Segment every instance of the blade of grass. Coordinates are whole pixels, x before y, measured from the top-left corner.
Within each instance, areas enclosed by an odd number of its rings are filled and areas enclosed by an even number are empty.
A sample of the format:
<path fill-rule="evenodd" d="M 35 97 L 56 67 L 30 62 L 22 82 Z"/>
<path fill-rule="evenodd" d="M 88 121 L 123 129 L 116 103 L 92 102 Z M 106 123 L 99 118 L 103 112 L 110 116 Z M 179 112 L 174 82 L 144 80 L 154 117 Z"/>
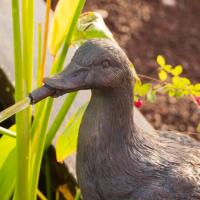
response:
<path fill-rule="evenodd" d="M 49 17 L 51 6 L 51 0 L 47 0 L 46 5 L 46 10 L 45 25 L 44 37 L 44 41 L 42 55 L 43 55 L 42 58 L 41 62 L 39 80 L 40 78 L 39 83 L 41 85 L 42 85 L 43 77 L 44 77 L 45 67 L 46 59 L 47 43 L 48 36 L 49 22 Z"/>
<path fill-rule="evenodd" d="M 26 118 L 26 111 L 23 111 L 17 114 L 16 113 L 17 137 L 16 143 L 17 149 L 17 164 L 16 185 L 14 198 L 17 200 L 24 199 L 29 200 L 29 161 L 30 143 L 27 123 L 24 123 Z M 12 0 L 12 6 L 13 28 L 14 49 L 15 71 L 15 100 L 18 101 L 24 98 L 26 94 L 25 95 L 24 82 L 24 76 L 25 78 L 22 62 L 21 42 L 20 27 L 20 23 L 19 4 L 18 0 Z"/>
<path fill-rule="evenodd" d="M 41 200 L 50 200 L 48 199 L 47 199 L 43 193 L 38 189 L 37 190 L 37 195 L 40 199 Z"/>
<path fill-rule="evenodd" d="M 36 131 L 34 135 L 32 149 L 33 149 L 32 158 L 32 174 L 31 191 L 31 195 L 34 196 L 35 196 L 38 182 L 39 178 L 40 167 L 42 158 L 45 141 L 45 135 L 49 120 L 49 118 L 51 111 L 50 107 L 51 108 L 53 103 L 53 99 L 52 98 L 48 100 L 47 99 L 48 103 L 44 102 L 43 113 L 42 111 L 42 116 L 39 117 L 35 127 L 37 127 Z"/>
<path fill-rule="evenodd" d="M 42 26 L 40 22 L 38 25 L 38 57 L 37 61 L 38 59 L 37 66 L 37 87 L 40 87 L 41 86 L 42 78 L 40 77 L 42 73 L 41 70 L 41 65 L 42 49 Z"/>
<path fill-rule="evenodd" d="M 25 91 L 27 94 L 32 91 L 32 81 L 33 61 L 33 53 L 34 33 L 34 0 L 23 0 L 22 3 L 22 27 L 23 49 L 23 66 L 25 77 L 23 77 L 25 81 Z"/>
<path fill-rule="evenodd" d="M 77 189 L 76 194 L 74 200 L 80 200 L 81 194 L 81 193 L 80 189 Z"/>

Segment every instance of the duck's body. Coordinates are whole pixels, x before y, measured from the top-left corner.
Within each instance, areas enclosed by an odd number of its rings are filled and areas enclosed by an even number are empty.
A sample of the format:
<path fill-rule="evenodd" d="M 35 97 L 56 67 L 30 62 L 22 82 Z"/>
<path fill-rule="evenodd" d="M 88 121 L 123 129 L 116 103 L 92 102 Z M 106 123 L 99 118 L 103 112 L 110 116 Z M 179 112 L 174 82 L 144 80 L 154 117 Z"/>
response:
<path fill-rule="evenodd" d="M 145 132 L 134 124 L 133 117 L 133 78 L 129 68 L 127 58 L 120 48 L 113 42 L 106 40 L 93 40 L 83 45 L 76 54 L 72 62 L 79 66 L 78 71 L 82 69 L 80 77 L 84 79 L 80 89 L 92 88 L 92 97 L 83 118 L 79 133 L 77 155 L 77 176 L 84 200 L 196 200 L 200 199 L 200 149 L 197 143 L 186 139 L 186 143 L 181 142 L 184 136 L 180 136 L 180 140 L 176 140 L 163 134 L 162 136 L 149 132 Z M 57 76 L 53 81 L 48 79 L 45 80 L 47 85 L 63 90 L 67 90 L 65 85 L 70 85 L 71 88 L 80 88 L 80 80 L 76 81 L 76 76 L 68 76 L 75 73 L 71 68 L 65 70 L 62 74 Z M 69 78 L 71 83 L 66 82 Z M 108 59 L 109 63 L 104 62 Z M 110 70 L 109 66 L 113 66 Z M 193 142 L 195 147 L 193 148 Z"/>
<path fill-rule="evenodd" d="M 200 152 L 192 148 L 186 145 L 180 145 L 180 143 L 172 139 L 168 139 L 152 133 L 144 132 L 135 126 L 132 119 L 133 112 L 132 105 L 131 89 L 128 97 L 123 95 L 123 91 L 115 94 L 110 91 L 93 93 L 90 103 L 84 115 L 79 134 L 77 157 L 77 175 L 80 186 L 82 189 L 84 199 L 89 200 L 181 200 L 195 200 L 200 199 Z"/>

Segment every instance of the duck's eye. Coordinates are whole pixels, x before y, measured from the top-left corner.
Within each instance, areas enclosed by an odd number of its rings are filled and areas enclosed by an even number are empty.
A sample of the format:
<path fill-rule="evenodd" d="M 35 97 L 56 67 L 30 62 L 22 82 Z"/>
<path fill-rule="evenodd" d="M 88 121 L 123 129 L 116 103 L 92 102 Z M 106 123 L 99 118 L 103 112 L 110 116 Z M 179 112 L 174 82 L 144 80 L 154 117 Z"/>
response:
<path fill-rule="evenodd" d="M 102 66 L 105 67 L 105 68 L 110 66 L 110 61 L 109 60 L 105 60 L 102 62 Z"/>

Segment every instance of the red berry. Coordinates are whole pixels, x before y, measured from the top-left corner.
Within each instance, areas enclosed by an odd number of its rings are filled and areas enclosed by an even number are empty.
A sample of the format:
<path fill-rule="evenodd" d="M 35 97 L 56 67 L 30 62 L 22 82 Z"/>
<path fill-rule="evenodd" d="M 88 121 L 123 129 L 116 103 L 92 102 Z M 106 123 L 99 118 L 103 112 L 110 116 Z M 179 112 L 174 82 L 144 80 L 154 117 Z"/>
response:
<path fill-rule="evenodd" d="M 134 105 L 138 108 L 142 107 L 143 103 L 144 102 L 140 99 L 138 99 L 138 100 L 134 102 Z"/>
<path fill-rule="evenodd" d="M 200 107 L 200 97 L 195 97 L 196 104 L 197 103 Z"/>

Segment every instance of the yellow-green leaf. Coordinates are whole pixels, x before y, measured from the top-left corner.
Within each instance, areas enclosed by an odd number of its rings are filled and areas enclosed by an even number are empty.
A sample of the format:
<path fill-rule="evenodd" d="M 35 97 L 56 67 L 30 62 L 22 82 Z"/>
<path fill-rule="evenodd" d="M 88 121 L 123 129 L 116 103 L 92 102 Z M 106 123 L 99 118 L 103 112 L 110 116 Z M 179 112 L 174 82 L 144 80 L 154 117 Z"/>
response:
<path fill-rule="evenodd" d="M 173 70 L 172 68 L 171 73 L 175 76 L 176 76 L 180 75 L 183 71 L 183 67 L 180 65 L 176 66 Z"/>
<path fill-rule="evenodd" d="M 162 68 L 164 66 L 166 62 L 164 57 L 162 55 L 158 55 L 157 58 L 157 62 Z"/>
<path fill-rule="evenodd" d="M 200 133 L 200 122 L 197 127 L 197 132 Z"/>
<path fill-rule="evenodd" d="M 165 81 L 166 80 L 168 76 L 166 72 L 163 70 L 161 70 L 158 75 L 159 75 L 159 78 L 161 81 Z"/>
<path fill-rule="evenodd" d="M 140 81 L 140 78 L 138 76 L 134 66 L 133 63 L 130 62 L 130 65 L 131 71 L 133 75 L 133 76 L 135 79 Z"/>
<path fill-rule="evenodd" d="M 11 196 L 13 192 L 15 183 L 16 175 L 16 166 L 17 168 L 16 161 L 16 139 L 5 135 L 0 138 L 0 150 L 1 148 L 0 155 L 0 161 L 1 159 L 0 166 L 0 195 L 1 199 L 10 199 Z"/>
<path fill-rule="evenodd" d="M 75 44 L 75 42 L 79 42 L 93 38 L 109 38 L 113 40 L 113 36 L 112 34 L 105 24 L 103 18 L 99 13 L 95 12 L 85 12 L 87 13 L 83 13 L 79 18 L 77 24 L 72 40 Z"/>
<path fill-rule="evenodd" d="M 156 91 L 154 90 L 150 90 L 147 94 L 147 100 L 152 103 L 154 103 L 156 100 Z"/>
<path fill-rule="evenodd" d="M 144 84 L 140 87 L 139 94 L 140 96 L 144 96 L 151 90 L 152 86 L 150 83 L 146 83 Z"/>
<path fill-rule="evenodd" d="M 200 91 L 200 83 L 196 84 L 195 85 L 195 90 Z"/>
<path fill-rule="evenodd" d="M 169 73 L 170 71 L 171 73 L 172 66 L 170 65 L 164 65 L 163 68 L 165 71 Z"/>
<path fill-rule="evenodd" d="M 78 12 L 80 8 L 78 7 L 83 4 L 84 0 L 59 0 L 55 10 L 53 20 L 50 28 L 50 32 L 48 40 L 48 46 L 50 50 L 50 52 L 54 55 L 56 55 L 57 52 L 61 46 L 70 28 L 72 23 L 74 23 L 74 17 L 77 16 L 77 12 Z"/>
<path fill-rule="evenodd" d="M 85 110 L 87 106 L 88 105 L 81 106 L 78 110 L 72 117 L 67 124 L 67 125 L 64 131 L 59 137 L 56 144 L 56 155 L 58 162 L 61 162 L 67 157 L 71 154 L 76 151 L 77 142 L 79 127 Z"/>

